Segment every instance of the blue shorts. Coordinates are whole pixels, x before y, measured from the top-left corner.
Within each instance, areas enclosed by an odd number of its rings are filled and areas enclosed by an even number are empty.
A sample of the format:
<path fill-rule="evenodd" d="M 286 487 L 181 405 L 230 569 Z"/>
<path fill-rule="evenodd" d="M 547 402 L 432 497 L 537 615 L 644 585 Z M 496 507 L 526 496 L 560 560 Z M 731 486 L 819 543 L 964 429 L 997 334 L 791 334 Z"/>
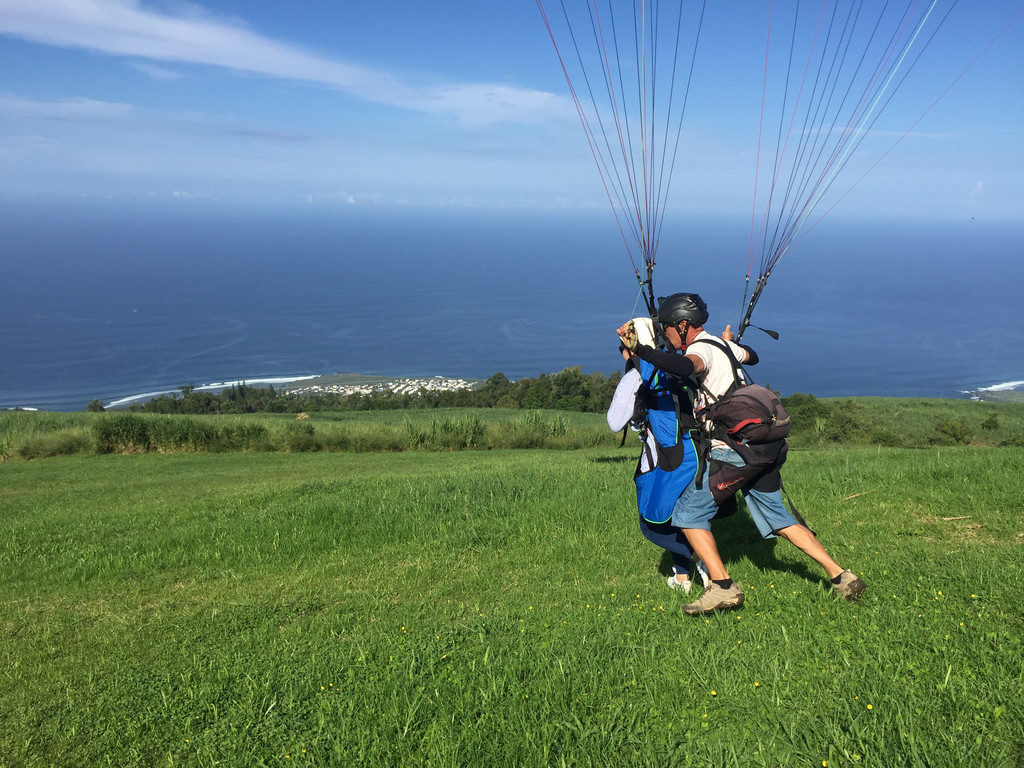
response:
<path fill-rule="evenodd" d="M 695 488 L 695 480 L 690 483 L 680 496 L 673 509 L 672 524 L 678 528 L 710 530 L 712 520 L 718 509 L 710 490 L 708 480 L 709 468 L 705 468 L 701 488 Z M 743 492 L 750 515 L 763 538 L 774 538 L 775 532 L 799 523 L 783 504 L 781 489 L 771 492 L 750 489 Z M 711 452 L 711 458 L 737 466 L 743 466 L 744 461 L 736 452 L 727 447 L 714 447 Z"/>

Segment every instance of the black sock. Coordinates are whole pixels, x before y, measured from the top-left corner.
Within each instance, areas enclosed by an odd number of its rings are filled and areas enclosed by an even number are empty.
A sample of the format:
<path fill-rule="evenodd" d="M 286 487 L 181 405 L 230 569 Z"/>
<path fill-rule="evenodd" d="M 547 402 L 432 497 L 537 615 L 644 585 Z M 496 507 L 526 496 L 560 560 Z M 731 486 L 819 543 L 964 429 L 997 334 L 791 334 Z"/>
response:
<path fill-rule="evenodd" d="M 730 577 L 729 579 L 717 580 L 712 580 L 716 585 L 723 589 L 727 589 L 731 588 L 733 584 L 733 581 Z"/>
<path fill-rule="evenodd" d="M 841 581 L 842 577 L 842 573 L 831 579 L 831 583 L 834 585 L 839 585 Z"/>

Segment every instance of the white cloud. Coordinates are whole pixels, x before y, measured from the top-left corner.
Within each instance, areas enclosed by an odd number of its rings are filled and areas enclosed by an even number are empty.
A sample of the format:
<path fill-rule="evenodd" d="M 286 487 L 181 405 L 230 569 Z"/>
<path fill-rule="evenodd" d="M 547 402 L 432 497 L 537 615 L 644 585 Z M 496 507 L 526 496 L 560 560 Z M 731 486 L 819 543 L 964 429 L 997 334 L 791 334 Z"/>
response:
<path fill-rule="evenodd" d="M 216 17 L 196 6 L 179 6 L 177 15 L 153 10 L 138 0 L 0 0 L 0 33 L 51 46 L 82 49 L 100 53 L 151 60 L 223 67 L 272 77 L 308 81 L 336 88 L 360 99 L 376 103 L 451 116 L 474 124 L 504 121 L 534 123 L 553 114 L 571 115 L 562 97 L 542 92 L 491 84 L 453 84 L 413 85 L 386 72 L 348 63 L 265 37 L 236 21 Z"/>
<path fill-rule="evenodd" d="M 81 98 L 51 101 L 39 101 L 22 99 L 0 95 L 0 112 L 10 116 L 33 119 L 88 121 L 101 121 L 121 118 L 133 111 L 132 105 L 124 103 L 99 101 Z"/>
<path fill-rule="evenodd" d="M 156 80 L 166 81 L 181 80 L 184 76 L 181 72 L 165 67 L 143 62 L 132 62 L 131 66 L 140 72 Z"/>
<path fill-rule="evenodd" d="M 531 123 L 540 122 L 556 115 L 575 120 L 575 114 L 567 111 L 570 106 L 566 100 L 551 93 L 514 88 L 502 85 L 484 84 L 464 84 L 438 88 L 427 93 L 414 96 L 409 103 L 411 107 L 427 112 L 456 114 L 463 120 L 471 123 L 508 122 Z"/>

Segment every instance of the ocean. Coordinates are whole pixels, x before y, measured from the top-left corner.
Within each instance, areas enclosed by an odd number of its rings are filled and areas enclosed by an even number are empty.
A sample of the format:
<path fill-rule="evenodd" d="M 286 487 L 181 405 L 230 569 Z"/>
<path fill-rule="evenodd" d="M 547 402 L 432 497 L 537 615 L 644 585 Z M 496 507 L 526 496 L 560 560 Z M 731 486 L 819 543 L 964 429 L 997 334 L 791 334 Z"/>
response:
<path fill-rule="evenodd" d="M 193 385 L 246 381 L 255 384 L 339 372 L 401 377 L 441 376 L 483 379 L 498 371 L 513 379 L 575 367 L 608 373 L 620 367 L 614 327 L 642 311 L 632 266 L 610 211 L 565 211 L 344 207 L 247 210 L 183 200 L 179 206 L 90 202 L 6 203 L 0 210 L 4 252 L 0 269 L 0 406 L 79 411 L 95 398 L 110 404 Z M 751 328 L 743 339 L 758 350 L 762 362 L 750 371 L 758 381 L 783 392 L 833 396 L 963 397 L 987 387 L 1024 388 L 1024 335 L 1018 313 L 1024 274 L 1024 222 L 848 219 L 834 213 L 811 230 L 777 266 L 752 320 L 781 334 L 778 342 Z M 656 292 L 699 291 L 710 305 L 712 333 L 740 319 L 750 226 L 749 218 L 679 213 L 666 220 L 655 272 Z"/>

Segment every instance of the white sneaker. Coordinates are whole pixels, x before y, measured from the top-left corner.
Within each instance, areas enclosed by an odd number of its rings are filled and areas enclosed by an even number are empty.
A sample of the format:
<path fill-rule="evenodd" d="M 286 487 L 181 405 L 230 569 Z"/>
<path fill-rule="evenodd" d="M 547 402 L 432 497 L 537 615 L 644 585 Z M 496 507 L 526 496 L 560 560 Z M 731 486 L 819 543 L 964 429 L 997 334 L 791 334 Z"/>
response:
<path fill-rule="evenodd" d="M 676 590 L 680 590 L 687 594 L 691 593 L 693 582 L 688 578 L 684 581 L 678 581 L 675 574 L 668 576 L 667 583 L 670 589 Z"/>

